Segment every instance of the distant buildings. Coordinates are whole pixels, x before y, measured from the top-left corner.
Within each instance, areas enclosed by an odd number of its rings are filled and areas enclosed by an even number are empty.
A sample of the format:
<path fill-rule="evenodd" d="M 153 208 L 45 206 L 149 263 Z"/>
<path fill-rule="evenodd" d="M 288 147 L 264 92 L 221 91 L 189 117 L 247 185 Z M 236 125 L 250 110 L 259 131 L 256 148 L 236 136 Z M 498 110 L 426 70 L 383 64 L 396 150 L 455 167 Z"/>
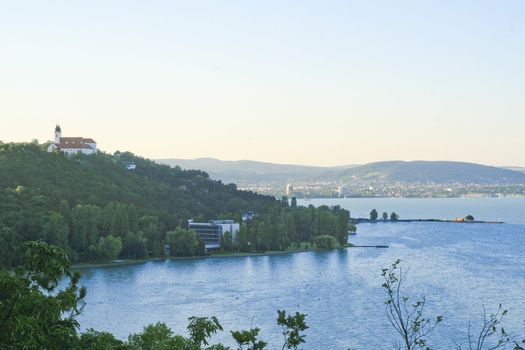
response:
<path fill-rule="evenodd" d="M 71 155 L 79 153 L 88 155 L 97 154 L 97 145 L 95 141 L 90 138 L 76 137 L 62 137 L 61 128 L 58 124 L 55 128 L 54 137 L 54 142 L 48 148 L 48 152 L 52 152 L 58 150 L 62 152 L 67 155 Z"/>
<path fill-rule="evenodd" d="M 232 239 L 235 239 L 240 227 L 239 223 L 236 223 L 232 220 L 211 220 L 207 223 L 203 223 L 193 222 L 193 220 L 188 220 L 188 228 L 195 231 L 200 238 L 205 242 L 206 250 L 214 250 L 220 248 L 221 238 L 226 232 L 230 232 L 232 236 Z"/>
<path fill-rule="evenodd" d="M 347 186 L 343 185 L 339 185 L 337 189 L 337 193 L 338 197 L 345 197 L 348 191 L 348 190 Z"/>
<path fill-rule="evenodd" d="M 257 214 L 253 212 L 242 212 L 241 217 L 243 222 L 246 221 L 252 220 Z"/>
<path fill-rule="evenodd" d="M 294 188 L 293 190 L 293 185 L 291 184 L 287 184 L 286 189 L 286 196 L 291 197 L 293 194 Z"/>

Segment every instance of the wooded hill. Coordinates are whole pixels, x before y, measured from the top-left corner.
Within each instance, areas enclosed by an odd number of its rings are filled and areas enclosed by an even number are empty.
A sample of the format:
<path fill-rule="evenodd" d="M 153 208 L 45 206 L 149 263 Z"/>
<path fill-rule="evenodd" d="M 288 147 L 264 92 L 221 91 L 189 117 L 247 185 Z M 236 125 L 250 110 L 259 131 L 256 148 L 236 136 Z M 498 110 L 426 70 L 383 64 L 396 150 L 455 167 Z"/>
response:
<path fill-rule="evenodd" d="M 210 179 L 207 173 L 197 170 L 183 170 L 177 167 L 173 168 L 127 153 L 111 155 L 100 152 L 95 156 L 79 156 L 67 157 L 59 152 L 51 153 L 45 152 L 46 146 L 34 143 L 0 143 L 0 243 L 0 266 L 16 265 L 20 258 L 20 246 L 23 241 L 40 239 L 67 249 L 75 261 L 92 258 L 100 238 L 109 234 L 121 237 L 124 244 L 122 253 L 126 257 L 141 257 L 145 251 L 160 254 L 163 248 L 162 238 L 166 231 L 186 224 L 187 219 L 192 218 L 199 220 L 236 216 L 246 210 L 262 213 L 277 203 L 273 197 L 259 195 L 253 192 L 239 191 L 235 184 L 226 184 Z M 125 167 L 132 163 L 137 167 L 131 171 Z"/>

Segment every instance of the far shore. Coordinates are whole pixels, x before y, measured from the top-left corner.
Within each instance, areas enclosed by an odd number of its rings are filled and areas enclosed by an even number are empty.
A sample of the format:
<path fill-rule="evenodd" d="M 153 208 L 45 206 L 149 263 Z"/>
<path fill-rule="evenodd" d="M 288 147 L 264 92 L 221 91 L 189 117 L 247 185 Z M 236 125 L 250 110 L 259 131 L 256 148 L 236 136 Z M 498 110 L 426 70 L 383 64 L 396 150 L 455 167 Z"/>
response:
<path fill-rule="evenodd" d="M 347 246 L 330 249 L 320 249 L 316 248 L 306 249 L 302 249 L 292 248 L 288 250 L 282 251 L 251 252 L 215 252 L 204 256 L 182 257 L 151 258 L 143 259 L 126 259 L 95 263 L 97 262 L 89 263 L 78 263 L 72 265 L 72 269 L 103 268 L 106 267 L 112 267 L 133 265 L 153 261 L 180 260 L 188 260 L 205 259 L 222 258 L 243 257 L 279 255 L 309 252 L 324 251 L 341 249 L 345 249 L 352 246 L 349 242 Z"/>

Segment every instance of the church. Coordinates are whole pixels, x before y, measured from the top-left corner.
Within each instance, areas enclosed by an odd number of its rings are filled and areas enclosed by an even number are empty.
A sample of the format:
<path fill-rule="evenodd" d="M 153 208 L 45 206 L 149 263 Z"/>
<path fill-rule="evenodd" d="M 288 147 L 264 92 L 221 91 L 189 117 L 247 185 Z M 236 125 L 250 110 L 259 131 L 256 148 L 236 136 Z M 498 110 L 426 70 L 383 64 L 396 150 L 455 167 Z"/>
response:
<path fill-rule="evenodd" d="M 48 152 L 52 152 L 58 150 L 62 152 L 67 155 L 71 155 L 79 153 L 90 155 L 97 153 L 97 145 L 95 141 L 90 138 L 76 137 L 62 137 L 61 127 L 58 124 L 55 129 L 54 138 L 54 142 L 48 148 Z"/>

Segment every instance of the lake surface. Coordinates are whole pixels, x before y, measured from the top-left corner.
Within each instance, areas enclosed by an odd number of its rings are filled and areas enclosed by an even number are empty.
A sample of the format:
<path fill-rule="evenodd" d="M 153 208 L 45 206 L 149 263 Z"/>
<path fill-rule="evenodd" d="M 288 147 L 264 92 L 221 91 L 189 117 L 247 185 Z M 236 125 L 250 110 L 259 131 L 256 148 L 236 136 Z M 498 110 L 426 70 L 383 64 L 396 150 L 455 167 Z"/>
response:
<path fill-rule="evenodd" d="M 380 270 L 399 258 L 408 272 L 406 294 L 413 296 L 426 295 L 428 315 L 443 315 L 445 319 L 431 338 L 434 349 L 452 349 L 455 341 L 462 342 L 470 319 L 477 326 L 483 306 L 492 311 L 501 303 L 510 311 L 503 324 L 508 331 L 525 333 L 525 199 L 372 199 L 310 200 L 307 204 L 339 204 L 352 211 L 352 216 L 367 216 L 372 207 L 381 212 L 394 210 L 405 218 L 432 217 L 447 218 L 471 214 L 482 220 L 500 219 L 508 223 L 502 225 L 438 223 L 383 223 L 358 225 L 358 234 L 350 238 L 350 242 L 361 245 L 390 245 L 389 249 L 353 248 L 323 252 L 313 252 L 268 256 L 155 261 L 123 267 L 84 269 L 81 283 L 88 288 L 87 304 L 80 319 L 82 329 L 92 328 L 109 331 L 124 339 L 130 333 L 140 331 L 145 324 L 163 321 L 178 333 L 183 332 L 189 316 L 218 316 L 226 331 L 216 339 L 231 344 L 228 330 L 246 329 L 251 326 L 261 328 L 261 338 L 270 342 L 269 349 L 275 349 L 282 339 L 275 321 L 278 308 L 306 313 L 308 326 L 306 349 L 391 349 L 392 332 L 385 315 Z"/>

